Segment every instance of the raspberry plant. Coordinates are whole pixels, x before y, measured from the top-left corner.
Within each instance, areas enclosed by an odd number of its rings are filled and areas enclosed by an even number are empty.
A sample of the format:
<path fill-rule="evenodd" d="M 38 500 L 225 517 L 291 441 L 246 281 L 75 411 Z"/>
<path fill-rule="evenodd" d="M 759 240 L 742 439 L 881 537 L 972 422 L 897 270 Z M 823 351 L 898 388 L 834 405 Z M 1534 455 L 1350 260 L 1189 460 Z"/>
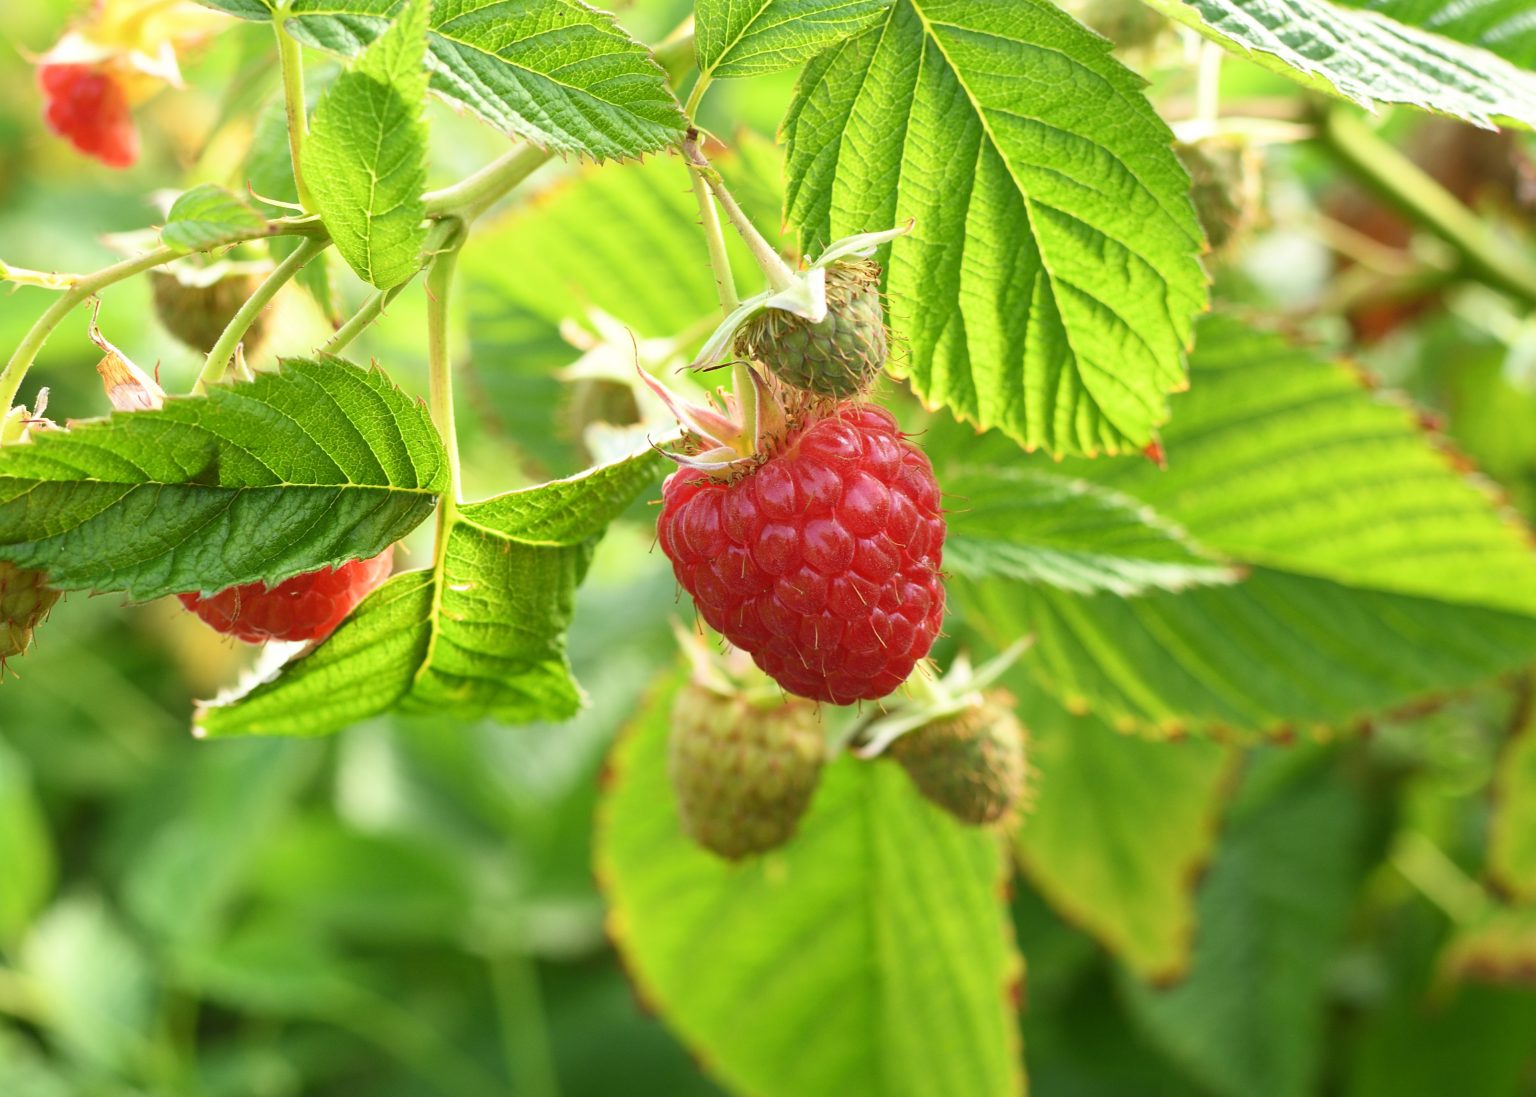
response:
<path fill-rule="evenodd" d="M 642 0 L 610 12 L 573 0 L 61 0 L 4 13 L 30 136 L 5 157 L 64 188 L 0 189 L 0 352 L 0 1093 L 651 1092 L 807 1097 L 1088 1093 L 1283 1097 L 1458 1092 L 1519 1097 L 1536 1085 L 1536 737 L 1530 669 L 1536 658 L 1536 401 L 1530 387 L 1536 42 L 1524 0 L 695 0 Z M 669 1037 L 623 1007 L 575 1025 L 574 956 L 619 965 Z M 85 272 L 95 235 L 113 258 Z"/>

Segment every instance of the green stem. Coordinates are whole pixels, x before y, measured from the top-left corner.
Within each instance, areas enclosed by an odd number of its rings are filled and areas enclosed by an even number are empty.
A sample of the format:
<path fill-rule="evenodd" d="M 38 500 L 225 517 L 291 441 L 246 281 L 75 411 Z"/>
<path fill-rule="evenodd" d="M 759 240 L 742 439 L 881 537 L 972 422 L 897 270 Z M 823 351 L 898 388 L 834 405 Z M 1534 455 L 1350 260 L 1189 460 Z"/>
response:
<path fill-rule="evenodd" d="M 468 224 L 550 159 L 550 152 L 526 143 L 518 146 L 483 168 L 452 186 L 423 195 L 427 217 L 454 217 Z"/>
<path fill-rule="evenodd" d="M 690 131 L 682 146 L 685 157 L 690 166 L 704 181 L 751 252 L 773 289 L 784 290 L 793 284 L 793 273 L 777 252 L 760 233 L 730 193 L 719 173 L 704 156 L 695 131 Z"/>
<path fill-rule="evenodd" d="M 162 247 L 141 256 L 119 262 L 78 280 L 49 307 L 18 344 L 0 377 L 0 410 L 9 411 L 32 363 L 51 333 L 75 307 L 105 287 L 174 260 L 181 254 L 174 249 Z"/>
<path fill-rule="evenodd" d="M 274 11 L 272 21 L 276 37 L 278 56 L 282 77 L 290 153 L 298 201 L 305 210 L 314 212 L 316 207 L 305 183 L 302 166 L 302 151 L 304 142 L 308 135 L 308 125 L 301 49 L 286 30 L 287 4 Z"/>
<path fill-rule="evenodd" d="M 48 308 L 17 345 L 0 377 L 0 419 L 9 411 L 35 358 L 54 330 L 75 307 L 106 287 L 182 257 L 186 253 L 162 246 L 141 256 L 124 260 L 87 275 L 59 276 L 67 279 L 68 289 Z M 267 237 L 285 235 L 304 235 L 314 239 L 327 240 L 325 230 L 317 219 L 281 219 L 268 222 L 260 228 L 222 242 L 219 246 Z"/>
<path fill-rule="evenodd" d="M 323 344 L 317 350 L 316 354 L 338 355 L 356 339 L 358 335 L 377 320 L 384 310 L 414 279 L 407 280 L 389 289 L 374 292 L 354 314 Z"/>
<path fill-rule="evenodd" d="M 295 250 L 279 264 L 237 311 L 209 353 L 193 391 L 199 392 L 222 379 L 234 354 L 236 347 L 277 292 L 309 262 L 329 246 L 329 241 L 311 237 L 303 240 Z"/>
<path fill-rule="evenodd" d="M 704 94 L 713 82 L 710 75 L 706 73 L 701 73 L 695 82 L 684 108 L 684 112 L 690 124 L 695 120 L 697 110 Z"/>
<path fill-rule="evenodd" d="M 513 952 L 491 958 L 488 962 L 497 1011 L 502 1044 L 509 1074 L 513 1082 L 512 1092 L 520 1097 L 559 1097 L 560 1089 L 557 1070 L 551 1049 L 536 965 L 524 952 Z"/>
<path fill-rule="evenodd" d="M 729 259 L 717 207 L 703 176 L 696 170 L 690 170 L 693 189 L 706 239 L 709 259 L 716 285 L 718 299 L 723 312 L 728 315 L 738 306 L 739 300 Z"/>
<path fill-rule="evenodd" d="M 442 438 L 447 453 L 450 479 L 449 490 L 444 493 L 444 504 L 439 510 L 439 534 L 458 501 L 461 488 L 460 467 L 453 398 L 452 360 L 449 344 L 450 292 L 462 238 L 449 243 L 430 262 L 426 281 L 428 333 L 429 400 L 433 422 Z"/>
<path fill-rule="evenodd" d="M 1502 243 L 1478 217 L 1445 188 L 1365 124 L 1350 107 L 1330 104 L 1323 108 L 1318 124 L 1318 136 L 1328 150 L 1361 178 L 1424 227 L 1435 233 L 1455 249 L 1466 270 L 1474 277 L 1530 305 L 1536 305 L 1536 266 Z"/>
<path fill-rule="evenodd" d="M 1468 925 L 1476 921 L 1489 906 L 1486 894 L 1430 839 L 1419 831 L 1410 831 L 1400 837 L 1390 859 L 1394 868 L 1457 925 Z"/>

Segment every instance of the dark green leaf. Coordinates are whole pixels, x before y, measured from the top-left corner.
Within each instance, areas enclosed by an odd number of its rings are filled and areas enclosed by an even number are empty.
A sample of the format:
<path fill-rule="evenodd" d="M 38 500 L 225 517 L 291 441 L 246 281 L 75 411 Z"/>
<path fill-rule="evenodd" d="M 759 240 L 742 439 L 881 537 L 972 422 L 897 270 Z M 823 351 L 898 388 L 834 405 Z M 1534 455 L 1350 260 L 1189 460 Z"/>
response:
<path fill-rule="evenodd" d="M 382 371 L 329 360 L 287 360 L 282 370 L 239 385 L 214 387 L 205 397 L 170 398 L 162 410 L 119 414 L 36 435 L 32 444 L 0 450 L 0 557 L 48 572 L 52 585 L 65 589 L 123 590 L 139 600 L 189 590 L 215 591 L 256 580 L 274 582 L 344 560 L 371 557 L 401 538 L 429 514 L 447 479 L 444 451 L 424 407 L 392 385 Z"/>
<path fill-rule="evenodd" d="M 1527 69 L 1536 68 L 1536 21 L 1529 0 L 1479 0 L 1473 3 L 1452 3 L 1445 0 L 1339 0 L 1349 7 L 1371 10 L 1400 22 L 1456 41 L 1483 48 Z"/>
<path fill-rule="evenodd" d="M 1361 874 L 1364 812 L 1359 793 L 1342 782 L 1330 767 L 1313 766 L 1313 771 L 1293 778 L 1233 815 L 1197 902 L 1198 933 L 1192 967 L 1185 982 L 1161 991 L 1131 980 L 1125 987 L 1132 1010 L 1151 1036 L 1212 1093 L 1228 1097 L 1311 1097 L 1317 1090 L 1330 963 L 1339 950 Z"/>

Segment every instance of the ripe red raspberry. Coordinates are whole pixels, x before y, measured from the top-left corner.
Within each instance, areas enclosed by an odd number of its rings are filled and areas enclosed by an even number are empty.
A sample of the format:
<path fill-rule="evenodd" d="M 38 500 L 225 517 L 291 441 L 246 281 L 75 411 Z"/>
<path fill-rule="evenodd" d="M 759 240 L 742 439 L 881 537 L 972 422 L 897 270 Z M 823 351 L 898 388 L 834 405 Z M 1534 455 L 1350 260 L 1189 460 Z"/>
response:
<path fill-rule="evenodd" d="M 895 690 L 930 649 L 943 621 L 944 591 L 939 571 L 945 530 L 939 488 L 926 455 L 901 435 L 894 419 L 879 407 L 845 404 L 786 439 L 763 463 L 735 480 L 711 479 L 685 467 L 672 474 L 664 485 L 658 540 L 703 618 L 790 693 L 839 704 L 880 698 Z"/>
<path fill-rule="evenodd" d="M 255 644 L 271 640 L 288 641 L 320 641 L 331 634 L 362 599 L 388 577 L 392 562 L 391 549 L 369 560 L 356 560 L 294 577 L 270 589 L 260 582 L 233 587 L 206 598 L 193 592 L 177 595 L 184 606 L 213 628 L 245 642 Z"/>
<path fill-rule="evenodd" d="M 84 64 L 41 64 L 37 78 L 47 100 L 45 115 L 47 123 L 55 133 L 70 140 L 79 151 L 115 168 L 127 168 L 135 162 L 139 151 L 138 136 L 124 90 L 114 78 L 100 67 Z"/>

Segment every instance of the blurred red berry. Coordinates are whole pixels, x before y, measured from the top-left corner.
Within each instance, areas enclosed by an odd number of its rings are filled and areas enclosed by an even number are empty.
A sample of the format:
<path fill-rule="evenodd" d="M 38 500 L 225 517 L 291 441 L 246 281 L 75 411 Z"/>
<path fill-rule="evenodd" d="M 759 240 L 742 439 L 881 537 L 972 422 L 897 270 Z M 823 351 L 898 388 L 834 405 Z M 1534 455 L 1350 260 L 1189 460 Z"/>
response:
<path fill-rule="evenodd" d="M 85 64 L 42 64 L 38 70 L 38 80 L 46 99 L 45 119 L 55 134 L 69 139 L 79 151 L 113 168 L 127 168 L 137 160 L 139 148 L 138 136 L 124 89 L 103 67 Z"/>
<path fill-rule="evenodd" d="M 848 403 L 787 438 L 762 464 L 735 480 L 712 479 L 684 467 L 664 484 L 658 540 L 704 620 L 733 644 L 751 654 L 758 666 L 792 694 L 839 704 L 883 697 L 896 689 L 931 648 L 942 623 L 945 599 L 940 570 L 945 529 L 938 485 L 926 455 L 900 433 L 894 419 L 881 408 Z"/>
<path fill-rule="evenodd" d="M 193 593 L 177 595 L 182 604 L 218 631 L 252 644 L 270 641 L 319 641 L 330 635 L 362 600 L 390 575 L 393 551 L 388 550 L 373 559 L 352 561 L 294 577 L 271 588 L 260 582 L 234 587 L 206 597 Z"/>

